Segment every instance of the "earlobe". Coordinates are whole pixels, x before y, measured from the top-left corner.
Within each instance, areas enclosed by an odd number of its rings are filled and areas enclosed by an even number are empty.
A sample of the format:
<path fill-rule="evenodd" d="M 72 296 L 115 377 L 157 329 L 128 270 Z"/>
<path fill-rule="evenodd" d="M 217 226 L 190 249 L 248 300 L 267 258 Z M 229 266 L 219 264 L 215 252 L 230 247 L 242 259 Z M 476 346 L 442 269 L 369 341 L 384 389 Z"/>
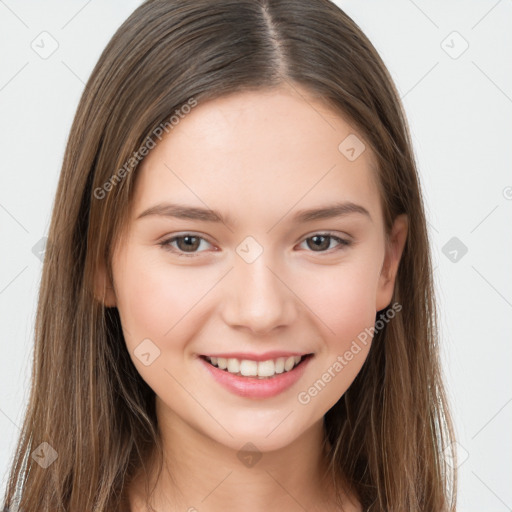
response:
<path fill-rule="evenodd" d="M 97 301 L 104 305 L 106 307 L 116 307 L 116 300 L 115 293 L 107 273 L 105 265 L 103 263 L 98 266 L 95 273 L 94 286 L 94 295 Z"/>
<path fill-rule="evenodd" d="M 376 312 L 384 309 L 390 305 L 392 298 L 397 274 L 400 261 L 406 241 L 408 230 L 408 219 L 406 214 L 401 214 L 396 217 L 389 236 L 389 241 L 386 248 L 386 252 L 378 283 L 376 306 Z"/>

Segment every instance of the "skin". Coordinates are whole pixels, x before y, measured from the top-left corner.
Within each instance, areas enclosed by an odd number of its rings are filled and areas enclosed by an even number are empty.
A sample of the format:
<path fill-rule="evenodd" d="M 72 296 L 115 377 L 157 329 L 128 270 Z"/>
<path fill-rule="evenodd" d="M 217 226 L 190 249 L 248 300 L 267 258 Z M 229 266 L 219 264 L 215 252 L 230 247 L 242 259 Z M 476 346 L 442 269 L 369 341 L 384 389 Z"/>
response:
<path fill-rule="evenodd" d="M 368 343 L 308 404 L 300 404 L 297 394 L 310 388 L 363 331 L 374 325 L 376 312 L 390 305 L 398 265 L 407 234 L 407 218 L 397 217 L 387 244 L 373 158 L 369 146 L 355 161 L 349 161 L 337 148 L 350 133 L 358 133 L 336 113 L 302 89 L 285 87 L 272 91 L 239 93 L 197 105 L 148 155 L 140 166 L 131 215 L 125 235 L 118 242 L 112 260 L 114 283 L 107 283 L 104 270 L 98 273 L 98 291 L 106 305 L 118 307 L 128 351 L 140 375 L 156 393 L 157 413 L 167 464 L 150 503 L 155 510 L 188 510 L 213 511 L 336 510 L 329 480 L 321 477 L 328 461 L 321 449 L 323 438 L 323 416 L 338 401 L 360 371 L 372 343 Z M 260 353 L 272 350 L 287 350 L 315 354 L 303 376 L 293 387 L 273 398 L 253 399 L 237 396 L 222 388 L 204 369 L 198 355 L 234 351 Z M 141 212 L 165 201 L 216 210 L 233 219 L 233 225 L 152 215 L 136 219 Z M 351 201 L 366 208 L 372 218 L 354 212 L 342 217 L 298 223 L 290 221 L 297 210 L 323 206 L 336 201 Z M 193 242 L 192 257 L 179 256 L 158 244 L 162 241 L 186 233 L 205 239 Z M 235 250 L 250 235 L 264 251 L 254 262 L 248 264 Z M 161 353 L 148 367 L 133 352 L 148 337 Z M 246 467 L 236 455 L 248 441 L 255 445 L 262 457 L 253 467 Z M 134 483 L 130 491 L 131 511 L 146 510 L 141 480 Z M 327 231 L 353 243 L 346 247 L 329 238 L 317 249 L 310 238 Z M 353 495 L 344 504 L 346 511 L 362 510 Z M 187 252 L 184 240 L 170 244 L 176 251 Z"/>

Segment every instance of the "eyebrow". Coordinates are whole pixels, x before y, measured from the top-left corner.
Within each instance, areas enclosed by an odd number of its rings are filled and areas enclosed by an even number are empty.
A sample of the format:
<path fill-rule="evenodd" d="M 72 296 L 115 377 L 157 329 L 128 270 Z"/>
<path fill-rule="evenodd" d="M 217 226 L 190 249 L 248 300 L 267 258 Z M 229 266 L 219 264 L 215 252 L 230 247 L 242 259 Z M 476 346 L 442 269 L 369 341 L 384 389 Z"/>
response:
<path fill-rule="evenodd" d="M 225 216 L 214 210 L 171 203 L 159 203 L 145 210 L 137 216 L 136 220 L 150 216 L 162 216 L 182 219 L 197 220 L 211 222 L 218 222 L 230 226 L 234 225 L 231 216 Z M 360 214 L 368 217 L 371 222 L 372 218 L 367 208 L 352 202 L 340 202 L 316 208 L 299 210 L 292 216 L 292 222 L 300 223 L 346 216 L 352 214 Z"/>

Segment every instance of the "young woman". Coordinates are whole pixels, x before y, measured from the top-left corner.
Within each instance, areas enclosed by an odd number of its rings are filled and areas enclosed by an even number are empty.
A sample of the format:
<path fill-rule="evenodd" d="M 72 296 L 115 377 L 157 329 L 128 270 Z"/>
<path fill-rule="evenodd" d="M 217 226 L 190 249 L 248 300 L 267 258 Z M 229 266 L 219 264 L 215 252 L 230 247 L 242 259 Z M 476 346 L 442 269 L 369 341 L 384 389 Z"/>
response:
<path fill-rule="evenodd" d="M 328 0 L 150 0 L 142 4 L 117 31 L 103 53 L 86 86 L 70 133 L 53 212 L 39 298 L 31 395 L 4 502 L 4 509 L 30 511 L 312 511 L 454 511 L 456 478 L 444 458 L 455 440 L 440 369 L 430 255 L 423 202 L 406 120 L 394 85 L 375 48 L 347 15 Z"/>

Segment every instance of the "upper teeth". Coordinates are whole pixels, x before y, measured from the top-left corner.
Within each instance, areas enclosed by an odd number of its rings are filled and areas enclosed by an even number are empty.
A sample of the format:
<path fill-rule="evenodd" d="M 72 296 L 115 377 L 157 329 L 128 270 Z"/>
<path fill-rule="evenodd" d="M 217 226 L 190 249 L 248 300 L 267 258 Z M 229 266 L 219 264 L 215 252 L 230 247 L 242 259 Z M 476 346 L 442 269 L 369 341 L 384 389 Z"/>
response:
<path fill-rule="evenodd" d="M 229 372 L 235 374 L 239 373 L 243 376 L 247 376 L 270 377 L 293 369 L 301 360 L 302 356 L 291 356 L 289 357 L 281 357 L 274 360 L 259 361 L 232 358 L 212 357 L 205 357 L 211 364 Z"/>

